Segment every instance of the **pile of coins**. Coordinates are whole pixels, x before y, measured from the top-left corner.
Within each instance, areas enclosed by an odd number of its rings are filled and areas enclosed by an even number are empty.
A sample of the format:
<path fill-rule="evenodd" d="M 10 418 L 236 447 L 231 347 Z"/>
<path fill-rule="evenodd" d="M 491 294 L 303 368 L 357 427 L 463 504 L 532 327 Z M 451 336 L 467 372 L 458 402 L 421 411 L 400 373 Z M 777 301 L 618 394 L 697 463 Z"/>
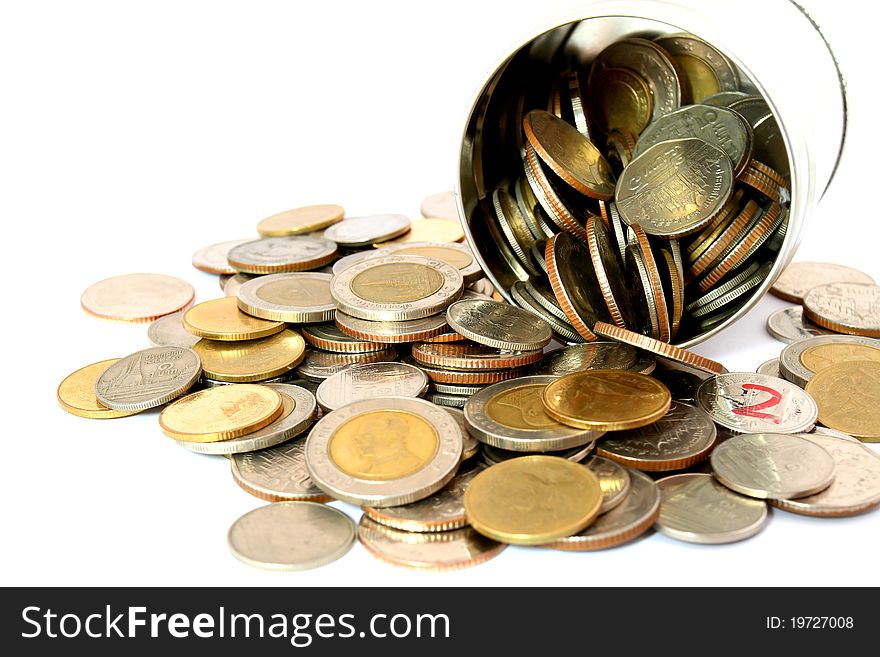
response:
<path fill-rule="evenodd" d="M 601 50 L 589 66 L 574 65 L 556 73 L 543 68 L 532 77 L 523 72 L 522 87 L 495 94 L 503 106 L 497 126 L 487 121 L 482 129 L 484 142 L 498 142 L 503 158 L 493 159 L 485 180 L 499 180 L 470 217 L 473 235 L 489 234 L 494 242 L 481 251 L 510 301 L 545 318 L 561 342 L 596 341 L 593 325 L 599 320 L 664 341 L 681 343 L 713 329 L 735 314 L 768 276 L 788 227 L 789 165 L 777 122 L 763 97 L 754 94 L 752 84 L 718 49 L 690 34 L 672 34 L 654 38 L 625 38 Z"/>

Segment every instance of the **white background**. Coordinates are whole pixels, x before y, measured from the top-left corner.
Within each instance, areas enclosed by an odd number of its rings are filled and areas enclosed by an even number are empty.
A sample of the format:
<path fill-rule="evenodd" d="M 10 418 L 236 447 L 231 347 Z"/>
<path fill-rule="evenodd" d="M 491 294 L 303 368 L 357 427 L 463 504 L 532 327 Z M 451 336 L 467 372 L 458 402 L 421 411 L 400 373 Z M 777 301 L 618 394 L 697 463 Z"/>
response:
<path fill-rule="evenodd" d="M 0 484 L 2 505 L 1 584 L 156 585 L 367 585 L 878 584 L 877 546 L 880 512 L 850 519 L 818 520 L 776 512 L 764 533 L 744 543 L 717 547 L 692 546 L 655 535 L 619 549 L 583 554 L 513 547 L 478 568 L 439 574 L 414 572 L 377 562 L 358 545 L 342 560 L 312 572 L 281 574 L 258 571 L 236 561 L 226 549 L 226 530 L 239 515 L 262 504 L 233 483 L 227 460 L 186 453 L 160 432 L 155 411 L 115 421 L 92 421 L 65 414 L 55 403 L 55 389 L 63 377 L 80 366 L 147 347 L 146 327 L 104 323 L 81 312 L 78 296 L 93 281 L 125 272 L 156 271 L 180 276 L 193 284 L 201 301 L 221 295 L 215 278 L 190 267 L 191 252 L 210 243 L 254 235 L 256 221 L 281 210 L 313 203 L 341 203 L 351 215 L 391 212 L 416 216 L 424 196 L 454 187 L 460 136 L 472 96 L 488 71 L 523 37 L 580 4 L 563 0 L 502 0 L 436 3 L 394 2 L 99 2 L 94 1 L 0 3 L 0 215 L 4 227 L 2 420 L 5 455 Z M 850 135 L 839 177 L 813 216 L 798 258 L 844 262 L 880 278 L 876 252 L 877 8 L 849 1 L 805 2 L 834 44 L 849 83 Z M 696 349 L 736 370 L 752 370 L 783 347 L 764 333 L 765 317 L 785 303 L 768 297 L 732 329 Z M 804 89 L 804 111 L 810 111 L 810 89 Z"/>

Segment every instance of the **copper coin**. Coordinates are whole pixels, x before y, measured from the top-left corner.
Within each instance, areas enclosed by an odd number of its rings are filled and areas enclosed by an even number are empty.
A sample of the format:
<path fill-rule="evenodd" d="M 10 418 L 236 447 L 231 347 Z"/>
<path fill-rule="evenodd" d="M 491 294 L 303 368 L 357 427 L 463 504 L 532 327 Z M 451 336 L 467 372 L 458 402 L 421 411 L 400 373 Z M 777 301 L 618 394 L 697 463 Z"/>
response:
<path fill-rule="evenodd" d="M 656 304 L 659 324 L 659 333 L 658 338 L 664 342 L 671 342 L 671 325 L 666 298 L 663 288 L 662 278 L 647 235 L 643 229 L 637 224 L 630 224 L 628 231 L 634 238 L 633 244 L 639 249 L 642 261 L 646 270 L 652 296 Z"/>
<path fill-rule="evenodd" d="M 471 385 L 483 385 L 523 376 L 527 373 L 527 368 L 514 368 L 486 371 L 444 369 L 436 366 L 429 366 L 419 363 L 413 359 L 403 359 L 403 361 L 416 366 L 423 371 L 432 382 L 441 383 Z"/>
<path fill-rule="evenodd" d="M 449 343 L 451 344 L 419 342 L 412 345 L 412 357 L 421 364 L 438 366 L 451 369 L 466 370 L 494 370 L 529 365 L 541 359 L 544 352 L 540 349 L 528 351 L 513 351 L 503 350 L 471 342 Z"/>
<path fill-rule="evenodd" d="M 611 319 L 608 310 L 603 300 L 599 298 L 600 290 L 595 271 L 592 267 L 588 247 L 582 242 L 565 233 L 559 233 L 548 240 L 545 253 L 550 282 L 560 306 L 575 329 L 582 337 L 589 341 L 595 340 L 596 336 L 591 329 L 596 322 Z"/>
<path fill-rule="evenodd" d="M 552 182 L 544 170 L 537 154 L 530 144 L 526 144 L 524 148 L 525 174 L 541 206 L 553 222 L 561 229 L 583 239 L 588 238 L 582 223 L 575 217 L 560 197 Z M 553 231 L 549 231 L 552 235 Z"/>
<path fill-rule="evenodd" d="M 399 321 L 371 321 L 353 317 L 337 310 L 335 316 L 335 324 L 342 332 L 355 338 L 386 344 L 394 344 L 420 341 L 440 334 L 448 329 L 448 324 L 444 313 L 420 319 Z"/>
<path fill-rule="evenodd" d="M 188 306 L 194 299 L 194 290 L 190 284 L 178 278 L 161 274 L 140 273 L 116 276 L 95 283 L 84 291 L 80 300 L 82 308 L 91 315 L 108 320 L 135 323 L 145 323 L 178 311 Z"/>

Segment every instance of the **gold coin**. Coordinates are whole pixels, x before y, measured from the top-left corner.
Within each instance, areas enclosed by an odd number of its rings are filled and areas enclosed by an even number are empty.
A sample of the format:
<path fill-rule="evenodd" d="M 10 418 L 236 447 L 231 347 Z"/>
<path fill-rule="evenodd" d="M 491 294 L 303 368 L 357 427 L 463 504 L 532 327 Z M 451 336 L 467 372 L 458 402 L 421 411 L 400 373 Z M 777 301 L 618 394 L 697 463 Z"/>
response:
<path fill-rule="evenodd" d="M 818 421 L 825 426 L 848 434 L 866 442 L 880 442 L 880 361 L 846 361 L 826 367 L 815 374 L 805 387 L 806 392 L 815 400 L 819 408 Z"/>
<path fill-rule="evenodd" d="M 203 339 L 196 343 L 193 348 L 201 360 L 205 377 L 218 381 L 238 383 L 268 380 L 281 375 L 295 368 L 303 359 L 305 352 L 305 342 L 299 333 L 290 329 L 286 329 L 271 336 L 254 340 L 232 342 Z"/>
<path fill-rule="evenodd" d="M 163 410 L 159 418 L 160 427 L 166 435 L 177 440 L 193 442 L 216 442 L 236 438 L 263 428 L 277 419 L 284 409 L 281 395 L 270 387 L 250 384 L 215 387 L 193 393 L 175 401 Z"/>
<path fill-rule="evenodd" d="M 430 266 L 409 262 L 390 262 L 366 269 L 352 278 L 349 287 L 354 294 L 365 301 L 377 303 L 411 303 L 426 298 L 439 291 L 445 283 L 444 277 Z"/>
<path fill-rule="evenodd" d="M 307 206 L 285 211 L 274 215 L 260 221 L 257 226 L 258 233 L 263 237 L 279 237 L 303 234 L 321 230 L 341 220 L 345 216 L 344 207 L 328 204 Z"/>
<path fill-rule="evenodd" d="M 485 412 L 488 417 L 499 424 L 516 429 L 538 431 L 560 429 L 568 431 L 569 429 L 547 415 L 544 408 L 541 396 L 546 385 L 542 384 L 534 384 L 515 388 L 501 392 L 492 397 L 486 405 Z"/>
<path fill-rule="evenodd" d="M 84 291 L 81 297 L 81 307 L 90 314 L 106 320 L 136 323 L 150 322 L 162 316 L 176 312 L 188 306 L 193 300 L 195 292 L 190 284 L 176 277 L 160 274 L 138 273 L 117 276 L 100 281 L 92 285 Z"/>
<path fill-rule="evenodd" d="M 436 259 L 444 261 L 460 270 L 470 266 L 473 262 L 473 257 L 465 251 L 458 248 L 445 247 L 441 246 L 413 246 L 394 250 L 394 255 L 414 255 Z"/>
<path fill-rule="evenodd" d="M 847 361 L 871 361 L 880 362 L 880 348 L 867 345 L 840 342 L 820 344 L 805 350 L 799 358 L 803 366 L 812 372 L 816 373 L 834 364 Z"/>
<path fill-rule="evenodd" d="M 413 220 L 410 225 L 410 230 L 399 237 L 386 241 L 373 244 L 373 248 L 383 248 L 388 246 L 413 242 L 459 242 L 465 237 L 460 222 L 442 218 L 425 218 Z"/>
<path fill-rule="evenodd" d="M 586 467 L 559 457 L 545 456 L 526 456 L 508 460 L 487 468 L 472 480 L 464 495 L 464 503 L 468 522 L 481 534 L 505 543 L 528 545 L 536 545 L 574 534 L 587 527 L 598 514 L 602 504 L 602 491 L 597 477 Z"/>
<path fill-rule="evenodd" d="M 593 370 L 566 375 L 549 384 L 541 395 L 547 414 L 562 423 L 573 427 L 596 430 L 615 431 L 645 426 L 662 418 L 671 406 L 671 394 L 664 384 L 646 375 L 622 370 Z"/>
<path fill-rule="evenodd" d="M 230 341 L 249 340 L 269 336 L 284 330 L 285 326 L 284 322 L 256 318 L 241 311 L 235 297 L 226 297 L 200 303 L 189 309 L 183 316 L 183 326 L 187 331 L 196 336 L 213 340 Z"/>
<path fill-rule="evenodd" d="M 57 390 L 57 398 L 60 405 L 64 410 L 76 416 L 93 419 L 110 419 L 124 417 L 136 414 L 141 411 L 125 411 L 109 409 L 98 401 L 95 394 L 95 383 L 108 367 L 115 363 L 120 359 L 108 359 L 84 367 L 70 374 L 62 381 Z"/>
<path fill-rule="evenodd" d="M 333 463 L 346 474 L 355 478 L 373 481 L 386 481 L 399 479 L 420 471 L 431 462 L 437 452 L 440 442 L 438 432 L 428 421 L 411 412 L 395 410 L 376 410 L 356 415 L 343 424 L 333 433 L 328 446 L 328 452 Z"/>
<path fill-rule="evenodd" d="M 602 70 L 594 79 L 602 93 L 593 94 L 593 99 L 591 117 L 595 118 L 601 130 L 607 134 L 614 130 L 624 130 L 636 135 L 640 134 L 650 122 L 653 111 L 653 101 L 650 89 L 642 77 L 630 70 L 623 68 L 610 68 Z"/>

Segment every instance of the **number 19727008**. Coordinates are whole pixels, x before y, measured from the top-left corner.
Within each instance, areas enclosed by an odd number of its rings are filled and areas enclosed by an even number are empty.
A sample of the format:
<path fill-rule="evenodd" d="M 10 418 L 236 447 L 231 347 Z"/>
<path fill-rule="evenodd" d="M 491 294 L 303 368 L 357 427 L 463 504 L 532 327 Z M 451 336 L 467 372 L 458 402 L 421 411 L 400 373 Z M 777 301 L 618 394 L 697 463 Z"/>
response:
<path fill-rule="evenodd" d="M 774 616 L 767 616 L 765 623 L 766 629 L 794 629 L 798 630 L 823 629 L 851 629 L 855 626 L 853 617 L 847 616 L 794 616 L 785 618 Z"/>

